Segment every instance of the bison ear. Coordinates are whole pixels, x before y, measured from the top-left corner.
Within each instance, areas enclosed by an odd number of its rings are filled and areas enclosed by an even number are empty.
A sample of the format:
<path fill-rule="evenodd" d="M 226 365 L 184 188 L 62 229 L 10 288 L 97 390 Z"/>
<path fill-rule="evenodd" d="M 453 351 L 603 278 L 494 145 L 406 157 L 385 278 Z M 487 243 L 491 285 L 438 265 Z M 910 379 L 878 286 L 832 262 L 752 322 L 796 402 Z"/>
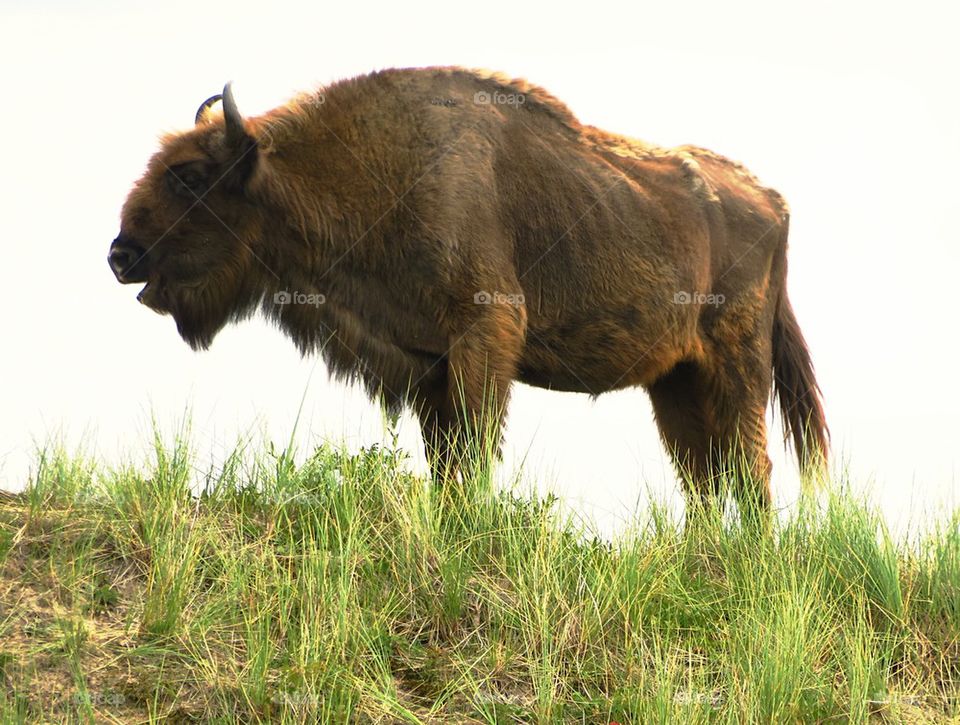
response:
<path fill-rule="evenodd" d="M 243 118 L 238 109 L 232 90 L 232 83 L 228 82 L 224 87 L 222 98 L 225 128 L 224 145 L 224 161 L 229 166 L 228 174 L 231 179 L 238 182 L 242 185 L 254 171 L 258 160 L 258 147 L 256 139 L 247 132 Z"/>

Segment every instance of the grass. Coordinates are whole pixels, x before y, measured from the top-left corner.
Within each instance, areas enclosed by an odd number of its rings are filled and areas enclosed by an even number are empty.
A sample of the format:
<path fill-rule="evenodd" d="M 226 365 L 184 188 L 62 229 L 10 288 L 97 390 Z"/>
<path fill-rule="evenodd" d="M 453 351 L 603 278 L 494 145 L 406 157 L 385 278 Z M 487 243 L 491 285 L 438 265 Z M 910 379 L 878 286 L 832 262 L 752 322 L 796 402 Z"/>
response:
<path fill-rule="evenodd" d="M 941 722 L 957 719 L 960 706 L 960 514 L 916 541 L 892 541 L 873 509 L 844 492 L 806 499 L 766 537 L 725 518 L 709 518 L 686 530 L 657 505 L 611 542 L 589 535 L 561 514 L 555 502 L 493 491 L 484 475 L 441 490 L 406 472 L 399 451 L 375 448 L 354 456 L 323 446 L 298 467 L 288 452 L 236 453 L 205 476 L 201 494 L 191 493 L 191 454 L 183 439 L 166 446 L 158 437 L 151 464 L 110 469 L 59 449 L 39 454 L 37 472 L 23 493 L 0 498 L 0 721 L 429 722 Z"/>

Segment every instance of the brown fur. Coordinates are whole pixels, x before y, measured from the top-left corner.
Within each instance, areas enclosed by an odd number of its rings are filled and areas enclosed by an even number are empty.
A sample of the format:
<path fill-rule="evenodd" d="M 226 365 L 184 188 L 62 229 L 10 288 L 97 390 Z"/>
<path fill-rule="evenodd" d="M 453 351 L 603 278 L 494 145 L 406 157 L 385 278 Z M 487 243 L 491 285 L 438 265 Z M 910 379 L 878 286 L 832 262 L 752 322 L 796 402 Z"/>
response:
<path fill-rule="evenodd" d="M 694 495 L 711 492 L 724 469 L 720 453 L 735 450 L 755 482 L 750 495 L 766 506 L 770 496 L 764 413 L 772 386 L 804 467 L 824 461 L 827 431 L 810 358 L 786 295 L 787 207 L 780 196 L 723 156 L 695 147 L 661 148 L 580 124 L 566 106 L 545 91 L 520 80 L 455 67 L 382 71 L 335 84 L 261 116 L 239 120 L 230 135 L 231 120 L 210 111 L 193 130 L 167 137 L 124 207 L 120 240 L 145 250 L 139 272 L 121 281 L 150 281 L 142 300 L 154 309 L 172 314 L 184 339 L 197 349 L 207 347 L 221 326 L 262 308 L 305 353 L 320 349 L 335 376 L 359 380 L 393 406 L 414 405 L 434 466 L 455 465 L 462 443 L 450 444 L 450 436 L 491 408 L 495 431 L 500 429 L 512 381 L 594 395 L 639 384 L 649 391 L 662 437 Z M 281 291 L 324 295 L 322 304 L 275 304 Z M 201 200 L 171 191 L 180 175 L 189 175 Z M 489 305 L 474 301 L 482 291 L 494 298 Z"/>

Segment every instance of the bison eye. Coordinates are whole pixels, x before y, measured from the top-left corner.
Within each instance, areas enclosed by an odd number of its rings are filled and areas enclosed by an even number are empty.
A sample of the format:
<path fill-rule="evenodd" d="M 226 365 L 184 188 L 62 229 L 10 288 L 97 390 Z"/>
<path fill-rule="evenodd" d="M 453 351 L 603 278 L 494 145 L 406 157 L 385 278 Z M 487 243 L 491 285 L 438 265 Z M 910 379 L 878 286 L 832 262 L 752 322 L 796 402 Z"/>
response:
<path fill-rule="evenodd" d="M 167 182 L 170 188 L 175 194 L 188 198 L 195 198 L 207 190 L 210 176 L 208 165 L 203 162 L 186 162 L 170 168 L 167 174 Z"/>

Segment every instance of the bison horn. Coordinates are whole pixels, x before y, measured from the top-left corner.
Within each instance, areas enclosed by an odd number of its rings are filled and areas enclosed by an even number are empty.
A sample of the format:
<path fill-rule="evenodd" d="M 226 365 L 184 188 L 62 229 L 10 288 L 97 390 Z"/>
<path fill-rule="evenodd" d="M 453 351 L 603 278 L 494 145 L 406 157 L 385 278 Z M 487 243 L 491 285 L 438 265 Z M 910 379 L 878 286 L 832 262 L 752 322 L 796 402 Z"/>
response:
<path fill-rule="evenodd" d="M 224 97 L 220 94 L 215 94 L 204 101 L 199 107 L 195 116 L 195 124 L 199 125 L 206 111 Z"/>
<path fill-rule="evenodd" d="M 223 89 L 222 100 L 223 104 L 226 129 L 226 136 L 228 144 L 235 145 L 240 143 L 246 134 L 244 129 L 243 120 L 236 103 L 232 90 L 232 83 L 228 82 Z"/>

